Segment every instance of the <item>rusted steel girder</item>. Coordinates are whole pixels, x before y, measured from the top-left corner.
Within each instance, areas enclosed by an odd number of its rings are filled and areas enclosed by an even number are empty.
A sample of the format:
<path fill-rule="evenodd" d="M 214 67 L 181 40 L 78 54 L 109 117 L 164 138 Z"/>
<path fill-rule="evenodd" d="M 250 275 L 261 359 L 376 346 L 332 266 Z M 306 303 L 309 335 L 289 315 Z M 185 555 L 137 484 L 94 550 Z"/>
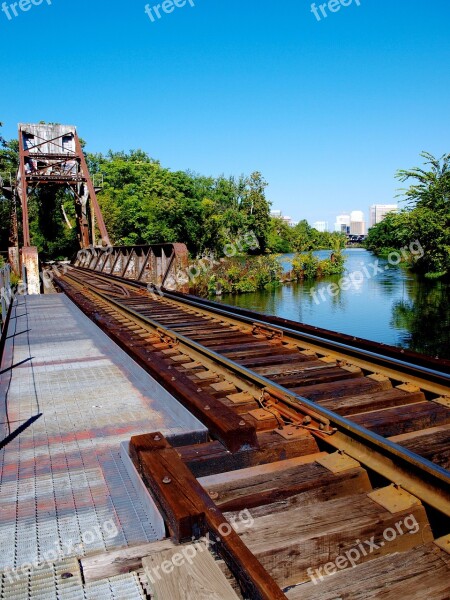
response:
<path fill-rule="evenodd" d="M 188 251 L 186 245 L 181 243 L 170 243 L 138 246 L 117 246 L 104 248 L 98 247 L 92 247 L 79 251 L 72 261 L 74 266 L 83 268 L 104 274 L 111 275 L 146 284 L 158 289 L 165 289 L 183 292 L 189 292 L 188 261 Z"/>

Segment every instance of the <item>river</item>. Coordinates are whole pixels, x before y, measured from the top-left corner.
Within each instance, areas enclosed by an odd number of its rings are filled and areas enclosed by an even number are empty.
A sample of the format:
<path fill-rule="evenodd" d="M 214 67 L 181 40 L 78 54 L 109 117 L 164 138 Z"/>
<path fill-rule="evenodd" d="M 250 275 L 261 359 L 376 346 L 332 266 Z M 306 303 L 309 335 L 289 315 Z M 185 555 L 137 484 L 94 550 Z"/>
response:
<path fill-rule="evenodd" d="M 390 264 L 387 260 L 378 258 L 365 249 L 346 249 L 346 282 L 342 285 L 342 277 L 329 277 L 320 281 L 286 284 L 276 289 L 238 295 L 225 294 L 220 300 L 224 303 L 265 313 L 375 341 L 410 349 L 427 355 L 450 359 L 450 307 L 449 303 L 450 283 L 423 280 L 403 267 Z M 289 260 L 294 255 L 283 255 L 280 260 L 288 271 Z M 330 251 L 321 251 L 314 253 L 319 256 L 330 256 Z"/>

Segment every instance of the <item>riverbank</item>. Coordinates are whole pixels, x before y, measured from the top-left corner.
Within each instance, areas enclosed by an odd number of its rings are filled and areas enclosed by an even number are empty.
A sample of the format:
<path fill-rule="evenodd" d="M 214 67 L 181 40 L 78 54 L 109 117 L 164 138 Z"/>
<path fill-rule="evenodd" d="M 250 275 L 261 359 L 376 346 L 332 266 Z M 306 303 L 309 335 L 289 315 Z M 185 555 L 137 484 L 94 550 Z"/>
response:
<path fill-rule="evenodd" d="M 321 251 L 327 255 L 321 255 L 317 252 L 310 252 L 283 256 L 274 254 L 262 256 L 239 256 L 223 259 L 208 264 L 208 269 L 203 265 L 193 265 L 191 271 L 196 272 L 191 281 L 190 292 L 201 297 L 221 296 L 223 294 L 241 294 L 273 289 L 288 283 L 303 281 L 315 281 L 331 275 L 341 275 L 345 268 L 345 260 L 341 251 L 331 251 Z"/>

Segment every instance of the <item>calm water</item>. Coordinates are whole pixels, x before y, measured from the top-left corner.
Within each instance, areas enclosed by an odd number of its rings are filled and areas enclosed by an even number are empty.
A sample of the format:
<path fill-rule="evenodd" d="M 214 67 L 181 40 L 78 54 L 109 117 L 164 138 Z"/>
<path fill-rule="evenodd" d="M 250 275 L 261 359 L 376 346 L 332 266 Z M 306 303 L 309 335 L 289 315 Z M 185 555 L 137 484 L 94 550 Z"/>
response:
<path fill-rule="evenodd" d="M 450 358 L 450 310 L 449 301 L 450 283 L 422 281 L 404 268 L 389 265 L 385 259 L 378 259 L 364 249 L 346 249 L 346 276 L 353 274 L 354 282 L 349 282 L 348 289 L 337 289 L 337 294 L 332 296 L 327 289 L 330 283 L 337 283 L 341 277 L 330 277 L 319 282 L 288 284 L 274 290 L 238 295 L 223 295 L 222 302 L 233 305 L 376 341 L 411 349 L 428 355 Z M 294 255 L 285 255 L 281 259 L 286 269 L 290 269 L 288 259 Z M 329 252 L 316 252 L 320 256 L 329 256 Z M 379 268 L 374 275 L 377 259 Z"/>

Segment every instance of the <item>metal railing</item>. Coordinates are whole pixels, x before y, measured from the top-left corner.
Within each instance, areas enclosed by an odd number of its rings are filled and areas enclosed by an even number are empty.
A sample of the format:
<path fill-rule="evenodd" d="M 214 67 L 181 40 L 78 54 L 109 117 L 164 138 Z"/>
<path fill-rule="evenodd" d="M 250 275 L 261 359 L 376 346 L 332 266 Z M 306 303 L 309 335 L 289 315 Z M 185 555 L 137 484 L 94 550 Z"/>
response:
<path fill-rule="evenodd" d="M 6 186 L 12 187 L 15 182 L 15 181 L 11 172 L 0 172 L 0 187 Z"/>
<path fill-rule="evenodd" d="M 92 247 L 80 250 L 71 262 L 74 266 L 135 281 L 153 285 L 157 287 L 184 292 L 188 291 L 187 279 L 188 257 L 188 250 L 184 244 L 176 243 L 168 243 L 140 246 Z"/>
<path fill-rule="evenodd" d="M 12 300 L 11 277 L 11 269 L 9 265 L 0 268 L 0 283 L 1 305 L 0 332 L 1 335 L 3 335 L 3 330 L 5 326 L 7 319 L 8 311 Z"/>

